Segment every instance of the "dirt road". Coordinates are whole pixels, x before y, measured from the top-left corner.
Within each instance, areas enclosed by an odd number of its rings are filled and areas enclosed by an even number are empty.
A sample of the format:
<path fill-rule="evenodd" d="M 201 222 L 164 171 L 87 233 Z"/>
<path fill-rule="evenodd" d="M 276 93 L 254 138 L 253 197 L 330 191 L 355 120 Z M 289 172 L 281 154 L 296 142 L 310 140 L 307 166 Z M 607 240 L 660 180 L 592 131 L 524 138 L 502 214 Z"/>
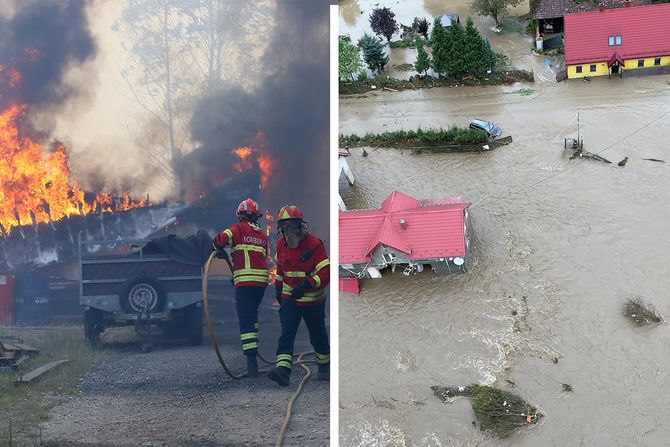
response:
<path fill-rule="evenodd" d="M 295 368 L 290 388 L 281 388 L 267 378 L 232 380 L 223 372 L 210 345 L 192 347 L 158 343 L 153 352 L 141 353 L 137 343 L 126 344 L 112 343 L 105 347 L 108 355 L 83 377 L 79 386 L 80 394 L 52 410 L 48 421 L 42 425 L 43 441 L 66 446 L 259 446 L 274 445 L 285 415 L 288 401 L 304 375 L 301 368 Z M 294 408 L 294 413 L 285 441 L 286 446 L 296 445 L 325 446 L 329 441 L 329 383 L 309 379 Z M 223 323 L 216 328 L 224 357 L 234 371 L 242 371 L 245 364 L 238 345 L 237 324 L 232 302 L 223 302 Z M 273 359 L 279 330 L 279 323 L 276 308 L 271 305 L 272 298 L 268 292 L 261 307 L 261 352 L 264 358 Z M 296 344 L 296 352 L 311 350 L 306 331 L 301 327 Z M 114 330 L 105 335 L 107 341 L 114 338 Z"/>

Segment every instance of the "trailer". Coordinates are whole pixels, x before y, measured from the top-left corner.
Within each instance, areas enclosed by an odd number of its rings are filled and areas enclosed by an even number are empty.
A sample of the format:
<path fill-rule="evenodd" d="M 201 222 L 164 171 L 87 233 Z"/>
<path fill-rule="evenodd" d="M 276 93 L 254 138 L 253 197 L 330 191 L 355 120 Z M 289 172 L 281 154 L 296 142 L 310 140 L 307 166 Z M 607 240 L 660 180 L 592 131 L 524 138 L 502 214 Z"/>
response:
<path fill-rule="evenodd" d="M 115 326 L 133 326 L 143 337 L 142 350 L 151 350 L 153 328 L 159 328 L 167 336 L 186 338 L 190 345 L 201 345 L 203 341 L 203 320 L 202 293 L 204 256 L 211 251 L 211 240 L 205 233 L 185 238 L 178 238 L 174 235 L 148 240 L 79 241 L 79 302 L 84 311 L 85 337 L 90 344 L 96 345 L 105 328 Z"/>

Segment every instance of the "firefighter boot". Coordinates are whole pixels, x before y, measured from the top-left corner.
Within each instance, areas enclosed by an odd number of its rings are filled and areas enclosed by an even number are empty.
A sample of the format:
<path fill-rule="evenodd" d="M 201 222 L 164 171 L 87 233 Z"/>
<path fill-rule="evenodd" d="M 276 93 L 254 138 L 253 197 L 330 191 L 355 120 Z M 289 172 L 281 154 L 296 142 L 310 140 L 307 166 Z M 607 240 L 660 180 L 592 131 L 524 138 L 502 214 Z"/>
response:
<path fill-rule="evenodd" d="M 289 386 L 291 370 L 285 367 L 272 367 L 268 373 L 268 377 L 272 380 L 278 383 L 279 385 L 284 387 Z"/>
<path fill-rule="evenodd" d="M 246 355 L 247 363 L 247 377 L 252 378 L 257 378 L 258 376 L 258 366 L 256 354 L 255 353 L 252 355 Z"/>
<path fill-rule="evenodd" d="M 329 381 L 330 376 L 329 371 L 329 363 L 327 364 L 320 364 L 318 365 L 318 369 L 317 380 L 322 381 Z"/>

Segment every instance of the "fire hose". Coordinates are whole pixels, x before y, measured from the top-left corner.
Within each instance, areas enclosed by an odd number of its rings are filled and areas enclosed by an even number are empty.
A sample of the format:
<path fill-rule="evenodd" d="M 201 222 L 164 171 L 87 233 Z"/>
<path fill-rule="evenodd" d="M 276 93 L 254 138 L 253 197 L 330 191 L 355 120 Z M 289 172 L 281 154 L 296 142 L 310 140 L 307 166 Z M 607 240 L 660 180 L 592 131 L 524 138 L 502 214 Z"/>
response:
<path fill-rule="evenodd" d="M 205 265 L 204 271 L 203 292 L 203 305 L 208 334 L 215 351 L 218 359 L 225 372 L 233 379 L 240 379 L 246 376 L 246 373 L 235 374 L 230 369 L 225 362 L 219 348 L 219 344 L 215 336 L 213 325 L 210 317 L 208 299 L 208 286 L 209 272 L 212 260 L 216 257 L 216 252 L 212 252 L 209 257 Z M 289 401 L 286 414 L 275 447 L 281 447 L 291 418 L 293 406 L 295 402 L 300 394 L 307 379 L 311 377 L 311 371 L 307 364 L 316 362 L 312 361 L 303 360 L 303 356 L 314 355 L 314 351 L 308 351 L 297 354 L 297 360 L 294 364 L 299 365 L 305 370 L 306 374 L 300 382 L 296 391 L 292 396 Z M 273 363 L 266 360 L 257 353 L 258 359 L 271 366 Z M 225 258 L 232 275 L 233 267 L 230 259 Z M 267 372 L 267 369 L 263 369 L 258 372 Z"/>

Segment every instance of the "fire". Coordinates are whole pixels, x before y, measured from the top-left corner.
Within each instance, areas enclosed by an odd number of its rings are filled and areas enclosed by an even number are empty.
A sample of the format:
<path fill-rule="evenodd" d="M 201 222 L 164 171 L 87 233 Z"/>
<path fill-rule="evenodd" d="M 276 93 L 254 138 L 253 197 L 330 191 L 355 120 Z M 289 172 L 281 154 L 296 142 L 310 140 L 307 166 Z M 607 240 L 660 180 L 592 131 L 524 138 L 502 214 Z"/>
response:
<path fill-rule="evenodd" d="M 85 200 L 85 192 L 70 181 L 67 163 L 68 159 L 64 146 L 58 142 L 46 155 L 41 146 L 19 132 L 18 123 L 26 115 L 27 105 L 13 105 L 0 113 L 0 228 L 5 236 L 15 226 L 30 223 L 34 224 L 55 221 L 67 216 L 97 212 L 124 210 L 147 205 L 147 200 L 133 201 L 126 192 L 121 198 L 110 194 L 99 194 L 93 199 Z"/>
<path fill-rule="evenodd" d="M 267 189 L 271 175 L 274 169 L 274 162 L 270 154 L 270 149 L 266 146 L 263 133 L 259 132 L 256 136 L 252 145 L 238 148 L 232 151 L 239 160 L 232 166 L 236 172 L 242 172 L 252 168 L 257 165 L 261 174 L 261 180 L 260 189 Z"/>

